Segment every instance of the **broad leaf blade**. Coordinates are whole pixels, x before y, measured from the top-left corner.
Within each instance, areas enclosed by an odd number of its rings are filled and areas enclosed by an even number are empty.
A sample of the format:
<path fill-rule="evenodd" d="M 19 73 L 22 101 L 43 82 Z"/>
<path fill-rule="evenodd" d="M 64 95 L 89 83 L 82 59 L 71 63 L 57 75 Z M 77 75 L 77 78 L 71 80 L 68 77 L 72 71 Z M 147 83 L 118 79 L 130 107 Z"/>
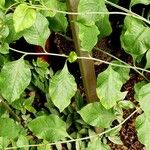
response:
<path fill-rule="evenodd" d="M 9 139 L 13 139 L 17 137 L 18 136 L 20 131 L 21 131 L 21 127 L 15 123 L 12 119 L 8 118 L 0 118 L 0 137 L 5 137 Z"/>
<path fill-rule="evenodd" d="M 69 136 L 66 131 L 66 126 L 65 122 L 61 120 L 58 116 L 54 115 L 51 115 L 47 116 L 42 116 L 38 117 L 30 122 L 28 125 L 29 129 L 40 139 L 44 139 L 51 142 L 55 142 L 63 139 L 66 137 L 70 137 Z"/>
<path fill-rule="evenodd" d="M 31 44 L 38 45 L 39 45 L 44 48 L 45 48 L 45 45 L 46 41 L 50 35 L 50 31 L 48 25 L 49 25 L 48 21 L 42 14 L 38 13 L 36 19 L 35 24 L 34 22 L 33 26 L 26 30 L 25 29 L 24 35 L 23 35 L 27 42 Z"/>
<path fill-rule="evenodd" d="M 138 134 L 138 138 L 141 143 L 145 145 L 147 150 L 150 149 L 150 141 L 149 143 L 150 139 L 149 137 L 150 133 L 150 119 L 149 115 L 145 115 L 145 113 L 141 115 L 136 118 L 136 129 Z"/>
<path fill-rule="evenodd" d="M 109 66 L 106 70 L 98 75 L 97 82 L 97 89 L 96 87 L 97 94 L 99 98 L 102 105 L 107 109 L 109 109 L 116 105 L 116 102 L 125 98 L 126 94 L 126 92 L 120 92 L 121 88 L 123 84 L 122 80 L 120 76 L 117 72 L 113 70 L 111 66 Z"/>
<path fill-rule="evenodd" d="M 135 61 L 137 57 L 143 55 L 149 48 L 150 50 L 150 28 L 144 25 L 144 23 L 134 18 L 130 17 L 126 17 L 124 22 L 124 26 L 123 31 L 121 37 L 121 42 L 122 46 L 127 53 L 131 54 L 134 59 Z"/>
<path fill-rule="evenodd" d="M 1 83 L 0 84 L 0 90 L 2 94 L 3 97 L 10 103 L 11 103 L 20 97 L 20 96 L 25 89 L 29 84 L 31 80 L 31 73 L 30 69 L 26 64 L 22 57 L 21 59 L 20 59 L 16 61 L 9 62 L 4 65 L 1 71 L 0 76 Z"/>
<path fill-rule="evenodd" d="M 30 27 L 34 24 L 36 17 L 36 11 L 28 6 L 29 5 L 24 4 L 20 4 L 19 7 L 18 5 L 14 12 L 13 17 L 14 25 L 16 33 L 17 32 L 23 31 L 25 29 Z"/>
<path fill-rule="evenodd" d="M 85 122 L 93 126 L 99 127 L 101 128 L 105 128 L 109 127 L 114 119 L 116 118 L 114 114 L 112 109 L 106 110 L 108 109 L 105 109 L 99 102 L 95 102 L 90 104 L 89 104 L 81 109 L 78 113 L 79 113 Z"/>
<path fill-rule="evenodd" d="M 77 90 L 77 86 L 74 78 L 69 72 L 67 66 L 67 65 L 66 63 L 63 69 L 59 74 L 55 74 L 50 81 L 49 92 L 51 99 L 55 106 L 59 108 L 60 112 L 61 112 L 70 104 L 71 100 L 71 99 L 75 94 L 75 93 Z"/>
<path fill-rule="evenodd" d="M 131 7 L 137 4 L 142 4 L 149 5 L 150 4 L 150 0 L 131 0 L 130 7 Z"/>
<path fill-rule="evenodd" d="M 88 26 L 86 26 L 80 23 L 77 23 L 77 24 L 79 28 L 79 38 L 81 41 L 81 50 L 86 51 L 91 51 L 94 46 L 96 45 L 98 38 L 99 33 L 100 33 L 96 25 Z"/>

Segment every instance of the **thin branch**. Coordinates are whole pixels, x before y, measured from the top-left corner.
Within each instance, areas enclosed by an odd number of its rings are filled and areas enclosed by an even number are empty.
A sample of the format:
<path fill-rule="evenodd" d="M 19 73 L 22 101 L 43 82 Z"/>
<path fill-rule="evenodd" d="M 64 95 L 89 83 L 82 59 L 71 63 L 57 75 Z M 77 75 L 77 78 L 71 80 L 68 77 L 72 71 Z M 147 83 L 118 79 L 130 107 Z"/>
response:
<path fill-rule="evenodd" d="M 20 119 L 15 113 L 4 100 L 0 95 L 0 102 L 2 105 L 11 115 L 17 122 L 20 122 Z"/>
<path fill-rule="evenodd" d="M 99 134 L 94 135 L 82 138 L 75 139 L 63 141 L 57 142 L 46 144 L 40 144 L 26 145 L 18 147 L 9 147 L 5 149 L 8 150 L 19 148 L 24 148 L 35 147 L 48 146 L 52 146 L 57 144 L 61 144 L 75 142 L 79 141 L 88 140 L 92 138 L 95 138 L 99 136 L 99 137 L 107 133 L 111 132 L 111 131 L 116 129 L 120 127 L 127 121 L 136 113 L 141 109 L 139 108 L 136 109 L 136 110 L 129 115 L 126 119 L 116 126 L 105 131 Z"/>

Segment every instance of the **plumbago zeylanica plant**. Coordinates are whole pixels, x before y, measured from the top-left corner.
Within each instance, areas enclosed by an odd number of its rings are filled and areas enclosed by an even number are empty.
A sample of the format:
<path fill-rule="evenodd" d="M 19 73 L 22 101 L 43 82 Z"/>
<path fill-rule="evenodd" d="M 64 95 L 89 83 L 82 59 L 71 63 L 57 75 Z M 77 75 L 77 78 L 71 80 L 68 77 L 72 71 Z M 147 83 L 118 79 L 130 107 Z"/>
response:
<path fill-rule="evenodd" d="M 59 149 L 66 148 L 66 149 L 106 150 L 111 149 L 107 143 L 108 139 L 116 144 L 123 144 L 119 137 L 119 132 L 121 125 L 139 109 L 135 110 L 127 119 L 123 121 L 123 109 L 131 109 L 135 108 L 133 103 L 125 99 L 127 91 L 121 92 L 122 85 L 129 79 L 129 73 L 131 68 L 142 74 L 141 70 L 135 70 L 140 68 L 134 67 L 115 60 L 111 62 L 107 69 L 99 74 L 97 78 L 97 86 L 96 90 L 99 101 L 94 102 L 86 105 L 80 92 L 77 88 L 74 76 L 69 73 L 67 63 L 72 62 L 78 58 L 74 52 L 70 53 L 69 57 L 64 55 L 67 59 L 62 70 L 54 73 L 52 69 L 47 62 L 39 58 L 31 60 L 25 58 L 29 55 L 35 55 L 35 52 L 31 50 L 26 52 L 28 50 L 21 51 L 14 49 L 15 43 L 22 38 L 29 44 L 42 46 L 44 55 L 54 55 L 45 51 L 45 46 L 46 42 L 52 32 L 61 33 L 66 33 L 66 29 L 68 25 L 66 0 L 0 0 L 0 96 L 0 149 L 30 149 L 47 150 L 55 148 Z M 106 4 L 122 10 L 118 14 L 126 15 L 125 18 L 120 39 L 122 46 L 126 53 L 131 55 L 135 64 L 141 62 L 143 57 L 146 57 L 146 64 L 145 69 L 150 68 L 150 24 L 149 20 L 132 12 L 132 7 L 138 4 L 150 5 L 150 0 L 131 0 L 130 5 L 128 10 L 117 5 L 118 1 L 90 0 L 79 0 L 76 24 L 79 30 L 79 37 L 81 44 L 81 50 L 90 53 L 100 38 L 110 35 L 112 31 L 111 25 L 109 21 L 109 14 L 112 13 L 107 10 Z M 149 140 L 150 130 L 150 110 L 149 106 L 150 88 L 150 83 L 146 80 L 135 85 L 135 98 L 139 103 L 140 108 L 144 112 L 136 118 L 136 128 L 138 136 L 140 142 L 145 145 L 146 149 L 150 150 L 150 144 Z M 18 59 L 14 56 L 16 52 L 25 54 Z M 111 125 L 115 119 L 119 124 L 116 128 Z M 98 136 L 93 127 L 103 131 Z M 43 105 L 38 107 L 39 102 L 42 101 Z"/>

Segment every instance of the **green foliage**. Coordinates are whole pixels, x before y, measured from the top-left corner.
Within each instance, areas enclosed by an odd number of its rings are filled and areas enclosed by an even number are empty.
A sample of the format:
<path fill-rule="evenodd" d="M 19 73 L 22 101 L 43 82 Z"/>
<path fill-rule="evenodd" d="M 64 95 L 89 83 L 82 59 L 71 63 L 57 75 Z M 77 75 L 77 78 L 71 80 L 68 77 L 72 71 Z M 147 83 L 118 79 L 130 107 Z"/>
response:
<path fill-rule="evenodd" d="M 58 116 L 54 115 L 51 115 L 47 116 L 42 116 L 38 117 L 30 122 L 28 125 L 29 129 L 40 139 L 44 139 L 48 141 L 53 142 L 60 140 L 66 137 L 70 137 L 69 136 L 66 131 L 66 126 L 65 122 L 61 120 Z"/>
<path fill-rule="evenodd" d="M 51 99 L 55 106 L 59 108 L 60 112 L 61 112 L 70 104 L 71 100 L 71 99 L 75 94 L 75 92 L 77 91 L 77 87 L 74 77 L 69 73 L 66 62 L 64 66 L 64 67 L 60 73 L 56 73 L 52 78 L 50 81 L 49 92 Z"/>
<path fill-rule="evenodd" d="M 49 25 L 48 21 L 42 14 L 38 13 L 36 16 L 36 19 L 32 27 L 31 27 L 26 30 L 25 31 L 23 35 L 26 41 L 31 44 L 38 45 L 44 48 L 42 49 L 46 49 L 45 48 L 46 41 L 50 35 L 50 31 L 48 27 L 48 23 Z"/>
<path fill-rule="evenodd" d="M 89 104 L 82 108 L 79 112 L 79 113 L 85 122 L 93 126 L 99 127 L 102 128 L 106 128 L 110 126 L 113 120 L 115 120 L 115 116 L 112 109 L 106 110 L 108 109 L 105 109 L 99 102 L 95 102 L 90 104 Z"/>
<path fill-rule="evenodd" d="M 150 4 L 150 0 L 131 0 L 130 7 L 131 7 L 137 4 L 142 4 L 149 5 Z"/>
<path fill-rule="evenodd" d="M 149 43 L 150 37 L 150 28 L 147 26 L 141 21 L 131 17 L 126 17 L 124 23 L 123 32 L 122 30 L 121 40 L 122 46 L 127 53 L 131 54 L 135 62 L 138 56 L 142 56 L 146 51 L 150 49 L 150 41 Z"/>
<path fill-rule="evenodd" d="M 97 94 L 98 96 L 102 105 L 107 109 L 109 109 L 116 105 L 116 102 L 120 100 L 124 99 L 127 93 L 128 92 L 120 92 L 122 85 L 123 85 L 122 78 L 119 73 L 113 70 L 111 66 L 109 66 L 106 70 L 98 75 L 97 82 L 97 90 L 96 88 Z"/>
<path fill-rule="evenodd" d="M 26 88 L 29 84 L 31 80 L 31 72 L 29 67 L 25 62 L 23 58 L 23 57 L 18 60 L 6 63 L 1 70 L 0 75 L 0 90 L 2 94 L 3 97 L 10 103 L 11 103 L 17 99 L 19 98 L 22 93 Z"/>
<path fill-rule="evenodd" d="M 15 12 L 13 14 L 13 18 L 15 30 L 17 32 L 23 31 L 23 30 L 28 28 L 32 26 L 34 23 L 36 19 L 36 11 L 28 6 L 29 5 L 24 4 L 20 4 L 15 10 Z"/>

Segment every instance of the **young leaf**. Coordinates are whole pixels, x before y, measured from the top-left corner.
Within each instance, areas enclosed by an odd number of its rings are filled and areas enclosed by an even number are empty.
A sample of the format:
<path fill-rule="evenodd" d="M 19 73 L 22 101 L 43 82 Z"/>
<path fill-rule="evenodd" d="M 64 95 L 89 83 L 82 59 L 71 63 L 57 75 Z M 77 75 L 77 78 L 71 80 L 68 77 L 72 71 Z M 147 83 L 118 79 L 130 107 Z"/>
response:
<path fill-rule="evenodd" d="M 131 109 L 135 108 L 135 106 L 131 101 L 123 100 L 118 102 L 119 107 L 120 107 L 124 109 Z"/>
<path fill-rule="evenodd" d="M 150 112 L 150 108 L 148 107 L 150 102 L 150 98 L 149 100 L 150 94 L 150 83 L 147 84 L 140 88 L 141 89 L 137 92 L 139 93 L 136 93 L 138 100 L 137 98 L 138 102 L 139 100 L 140 106 L 144 112 L 144 113 L 149 114 Z"/>
<path fill-rule="evenodd" d="M 65 65 L 61 72 L 57 74 L 54 75 L 50 81 L 49 92 L 51 99 L 55 106 L 59 108 L 60 112 L 61 112 L 70 104 L 71 100 L 71 99 L 75 94 L 77 90 L 77 87 L 74 77 L 69 73 L 66 62 Z"/>
<path fill-rule="evenodd" d="M 9 52 L 9 47 L 8 43 L 2 43 L 4 44 L 0 44 L 0 53 L 4 54 L 8 54 Z"/>
<path fill-rule="evenodd" d="M 107 12 L 106 6 L 105 5 L 105 1 L 103 0 L 92 0 L 92 3 L 91 0 L 80 0 L 79 3 L 78 7 L 78 11 L 79 13 L 96 12 Z M 83 24 L 88 26 L 92 26 L 96 24 L 94 23 L 100 19 L 100 18 L 104 17 L 104 15 L 92 14 L 88 15 L 90 14 L 86 15 L 88 14 L 84 14 L 82 15 L 78 15 L 77 20 Z"/>
<path fill-rule="evenodd" d="M 26 136 L 20 135 L 16 143 L 17 147 L 23 147 L 29 145 L 29 144 L 28 140 Z M 22 150 L 28 150 L 30 148 L 26 147 Z"/>
<path fill-rule="evenodd" d="M 97 94 L 99 98 L 102 105 L 107 109 L 109 109 L 116 105 L 116 102 L 120 100 L 124 99 L 127 93 L 128 92 L 120 92 L 121 88 L 123 84 L 122 82 L 122 78 L 120 76 L 118 72 L 117 74 L 117 72 L 113 70 L 111 66 L 109 66 L 106 70 L 98 75 L 97 82 L 97 89 L 96 87 Z"/>
<path fill-rule="evenodd" d="M 9 118 L 0 118 L 0 137 L 5 137 L 9 139 L 13 139 L 17 137 L 18 136 L 20 131 L 21 131 L 21 127 L 14 122 L 15 121 Z"/>
<path fill-rule="evenodd" d="M 9 62 L 4 65 L 0 73 L 0 82 L 1 80 L 0 86 L 0 90 L 2 94 L 3 97 L 10 103 L 11 103 L 20 97 L 20 96 L 25 89 L 29 84 L 31 80 L 31 74 L 29 66 L 26 65 L 22 57 L 21 59 L 20 59 L 16 61 Z"/>
<path fill-rule="evenodd" d="M 45 48 L 45 45 L 46 41 L 50 35 L 50 31 L 48 25 L 49 24 L 48 21 L 42 14 L 38 13 L 36 17 L 36 20 L 32 27 L 28 28 L 30 29 L 25 30 L 24 34 L 23 35 L 25 39 L 28 43 L 36 45 L 40 45 L 41 47 Z"/>
<path fill-rule="evenodd" d="M 86 149 L 87 150 L 110 150 L 110 147 L 107 145 L 102 143 L 100 139 L 99 138 L 95 138 L 95 140 L 91 141 Z"/>
<path fill-rule="evenodd" d="M 69 53 L 69 56 L 68 61 L 71 63 L 75 62 L 77 59 L 77 54 L 73 51 Z"/>
<path fill-rule="evenodd" d="M 150 4 L 150 0 L 131 0 L 130 7 L 131 7 L 137 4 L 142 4 L 149 5 Z"/>
<path fill-rule="evenodd" d="M 135 60 L 136 60 L 138 56 L 143 55 L 149 48 L 150 50 L 150 28 L 145 25 L 144 23 L 139 20 L 135 19 L 136 18 L 130 17 L 129 16 L 125 18 L 124 25 L 121 37 L 121 42 L 122 46 L 127 53 L 131 54 L 134 59 Z"/>
<path fill-rule="evenodd" d="M 44 139 L 51 142 L 55 142 L 63 139 L 66 137 L 70 137 L 69 136 L 66 131 L 66 126 L 65 122 L 61 120 L 58 116 L 54 115 L 51 115 L 47 116 L 42 116 L 38 117 L 30 122 L 28 125 L 29 129 L 40 139 Z"/>
<path fill-rule="evenodd" d="M 96 25 L 88 26 L 86 26 L 80 23 L 77 23 L 77 24 L 79 28 L 79 38 L 81 41 L 81 50 L 86 51 L 91 51 L 94 46 L 96 45 L 98 39 L 97 35 L 98 36 L 100 32 L 99 31 Z"/>
<path fill-rule="evenodd" d="M 150 68 L 150 50 L 148 50 L 146 54 L 146 64 L 145 68 Z"/>
<path fill-rule="evenodd" d="M 17 32 L 23 31 L 25 29 L 31 27 L 34 23 L 36 19 L 36 11 L 28 6 L 27 4 L 21 4 L 17 6 L 14 12 L 13 17 L 14 25 L 16 33 Z"/>
<path fill-rule="evenodd" d="M 143 114 L 142 114 L 136 118 L 136 129 L 138 134 L 138 138 L 141 143 L 145 145 L 147 150 L 150 149 L 149 135 L 150 133 L 150 118 L 149 114 L 147 115 L 146 116 L 144 112 Z"/>
<path fill-rule="evenodd" d="M 102 128 L 106 128 L 110 126 L 113 120 L 115 120 L 115 116 L 112 109 L 106 110 L 108 109 L 106 109 L 98 102 L 93 102 L 95 103 L 91 103 L 87 105 L 84 107 L 79 111 L 78 112 L 86 123 L 90 124 L 90 125 Z"/>

